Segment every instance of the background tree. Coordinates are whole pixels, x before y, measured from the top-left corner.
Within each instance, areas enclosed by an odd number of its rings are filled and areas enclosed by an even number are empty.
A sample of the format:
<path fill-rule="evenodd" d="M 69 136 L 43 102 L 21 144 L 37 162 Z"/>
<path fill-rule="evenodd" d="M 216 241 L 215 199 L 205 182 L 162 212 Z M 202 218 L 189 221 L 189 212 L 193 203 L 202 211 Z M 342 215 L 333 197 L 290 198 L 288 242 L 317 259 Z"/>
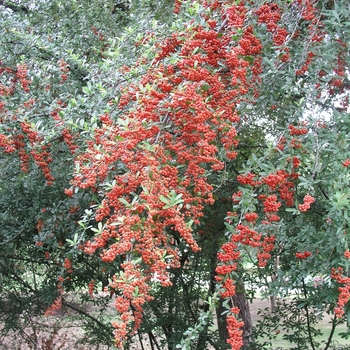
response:
<path fill-rule="evenodd" d="M 76 309 L 89 329 L 90 341 L 111 342 L 114 327 L 115 346 L 127 348 L 134 334 L 148 334 L 152 346 L 184 349 L 223 348 L 269 348 L 258 339 L 267 335 L 271 343 L 273 336 L 267 324 L 294 329 L 288 339 L 299 347 L 328 348 L 332 337 L 322 345 L 316 343 L 314 325 L 321 312 L 334 313 L 331 336 L 338 324 L 347 319 L 347 303 L 350 283 L 347 275 L 349 251 L 347 246 L 349 161 L 348 77 L 349 9 L 344 1 L 311 2 L 298 0 L 293 2 L 176 2 L 174 8 L 165 2 L 163 7 L 151 2 L 59 2 L 1 2 L 2 53 L 0 94 L 2 194 L 1 299 L 5 328 L 20 327 L 18 315 L 27 315 L 24 322 L 39 312 L 53 313 L 61 304 L 74 307 L 68 300 L 71 291 L 79 291 L 83 300 L 100 304 L 101 314 L 89 314 Z M 275 305 L 276 318 L 266 315 L 252 334 L 246 297 L 253 297 L 257 285 L 267 297 L 296 295 L 291 304 Z M 116 315 L 111 322 L 105 316 L 111 296 L 115 299 Z M 104 297 L 94 297 L 94 291 L 103 286 L 110 293 Z M 300 321 L 294 322 L 288 314 L 292 304 L 294 313 L 300 313 Z M 215 308 L 218 316 L 218 330 L 212 327 Z"/>

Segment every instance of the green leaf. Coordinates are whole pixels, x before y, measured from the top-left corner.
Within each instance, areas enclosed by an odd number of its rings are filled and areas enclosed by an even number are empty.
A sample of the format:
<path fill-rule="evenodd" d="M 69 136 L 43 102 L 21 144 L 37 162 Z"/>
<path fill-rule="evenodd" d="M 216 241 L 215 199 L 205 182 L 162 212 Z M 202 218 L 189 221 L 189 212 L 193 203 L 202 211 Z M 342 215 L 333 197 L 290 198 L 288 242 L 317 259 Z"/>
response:
<path fill-rule="evenodd" d="M 71 97 L 70 103 L 72 107 L 76 107 L 77 106 L 77 102 L 76 99 L 72 98 Z"/>
<path fill-rule="evenodd" d="M 128 207 L 132 206 L 130 204 L 126 199 L 122 198 L 118 198 L 119 201 L 126 206 Z"/>
<path fill-rule="evenodd" d="M 162 202 L 168 205 L 170 205 L 170 202 L 168 198 L 162 195 L 160 195 L 159 198 Z"/>
<path fill-rule="evenodd" d="M 294 213 L 299 213 L 299 211 L 295 208 L 290 208 L 288 207 L 284 209 L 286 210 L 284 211 Z"/>
<path fill-rule="evenodd" d="M 209 84 L 205 82 L 205 83 L 202 84 L 201 89 L 201 90 L 205 92 L 209 91 L 210 87 L 210 85 Z"/>
<path fill-rule="evenodd" d="M 254 58 L 251 56 L 245 56 L 243 57 L 242 58 L 242 59 L 249 62 L 249 63 L 253 63 L 254 62 Z"/>

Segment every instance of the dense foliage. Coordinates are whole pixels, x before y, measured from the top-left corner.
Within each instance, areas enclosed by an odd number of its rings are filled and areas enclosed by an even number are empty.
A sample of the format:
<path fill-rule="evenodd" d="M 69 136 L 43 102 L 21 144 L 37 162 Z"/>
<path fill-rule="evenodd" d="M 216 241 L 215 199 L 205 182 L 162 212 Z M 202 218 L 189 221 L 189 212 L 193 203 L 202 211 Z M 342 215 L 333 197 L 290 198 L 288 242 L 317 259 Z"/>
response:
<path fill-rule="evenodd" d="M 25 327 L 35 315 L 55 313 L 62 306 L 73 308 L 83 321 L 90 341 L 126 349 L 137 334 L 142 348 L 142 335 L 148 335 L 152 348 L 206 349 L 209 345 L 217 349 L 269 349 L 277 334 L 276 329 L 288 330 L 284 337 L 298 348 L 326 349 L 330 347 L 335 328 L 348 320 L 350 291 L 348 234 L 350 197 L 349 182 L 350 159 L 349 76 L 350 8 L 345 0 L 323 1 L 182 1 L 157 3 L 150 1 L 29 1 L 0 1 L 1 60 L 0 65 L 0 115 L 1 179 L 0 308 L 3 331 Z M 252 329 L 247 300 L 258 292 L 271 300 L 273 314 L 264 312 L 261 322 Z M 315 339 L 319 332 L 314 325 L 326 314 L 333 314 L 330 338 L 322 344 Z M 73 292 L 79 292 L 82 301 L 98 305 L 99 312 L 86 312 L 67 301 Z M 112 299 L 116 310 L 112 317 L 107 311 Z"/>

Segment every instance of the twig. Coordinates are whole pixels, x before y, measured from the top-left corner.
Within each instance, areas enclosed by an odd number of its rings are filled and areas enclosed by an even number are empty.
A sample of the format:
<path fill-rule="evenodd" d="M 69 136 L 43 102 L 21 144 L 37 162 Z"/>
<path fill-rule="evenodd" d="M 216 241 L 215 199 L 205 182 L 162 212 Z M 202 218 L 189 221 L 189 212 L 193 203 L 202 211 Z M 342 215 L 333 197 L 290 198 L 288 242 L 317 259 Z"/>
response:
<path fill-rule="evenodd" d="M 228 17 L 226 16 L 225 20 L 224 20 L 218 29 L 217 32 L 220 33 L 223 29 L 227 23 L 228 21 Z"/>
<path fill-rule="evenodd" d="M 143 341 L 142 343 L 142 338 L 139 331 L 137 332 L 139 340 L 141 347 L 142 350 L 144 350 Z M 152 349 L 153 350 L 153 346 Z"/>
<path fill-rule="evenodd" d="M 109 333 L 111 338 L 113 338 L 113 333 L 110 328 L 97 319 L 90 315 L 86 312 L 74 306 L 69 303 L 62 301 L 62 305 L 72 309 L 76 311 L 80 314 L 86 317 L 91 320 L 97 324 L 102 328 L 105 329 L 106 332 Z"/>
<path fill-rule="evenodd" d="M 313 350 L 316 350 L 313 340 L 310 328 L 311 328 L 310 321 L 310 317 L 307 305 L 305 305 L 304 308 L 306 313 L 307 327 L 308 335 L 310 343 L 311 346 Z M 305 299 L 307 299 L 307 295 L 305 283 L 304 278 L 302 278 L 303 292 Z"/>
<path fill-rule="evenodd" d="M 319 153 L 320 149 L 319 144 L 318 134 L 316 132 L 316 148 L 315 161 L 314 168 L 312 174 L 312 180 L 315 180 L 316 172 L 317 166 L 318 168 L 319 160 Z"/>
<path fill-rule="evenodd" d="M 161 349 L 153 333 L 151 332 L 152 331 L 148 332 L 149 337 L 150 337 L 156 346 L 157 348 L 157 350 L 161 350 Z"/>
<path fill-rule="evenodd" d="M 324 350 L 327 350 L 329 347 L 331 343 L 335 330 L 337 324 L 336 320 L 337 320 L 335 315 L 332 320 L 332 327 L 325 347 Z"/>
<path fill-rule="evenodd" d="M 157 144 L 159 140 L 161 134 L 164 127 L 168 121 L 169 119 L 169 115 L 167 114 L 164 119 L 163 118 L 162 124 L 158 133 L 155 139 L 154 143 Z"/>

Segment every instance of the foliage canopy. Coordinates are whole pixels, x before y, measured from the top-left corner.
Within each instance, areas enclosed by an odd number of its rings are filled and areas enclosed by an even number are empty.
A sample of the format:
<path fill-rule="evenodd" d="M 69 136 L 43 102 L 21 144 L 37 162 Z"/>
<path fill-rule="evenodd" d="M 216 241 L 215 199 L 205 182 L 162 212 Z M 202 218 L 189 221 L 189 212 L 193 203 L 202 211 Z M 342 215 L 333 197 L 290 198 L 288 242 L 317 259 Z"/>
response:
<path fill-rule="evenodd" d="M 284 321 L 280 323 L 295 330 L 284 336 L 299 348 L 328 349 L 332 339 L 317 345 L 315 324 L 322 314 L 333 314 L 331 336 L 337 325 L 348 320 L 350 291 L 348 234 L 350 193 L 349 184 L 349 75 L 350 9 L 345 0 L 245 1 L 182 1 L 157 3 L 150 1 L 29 1 L 0 1 L 1 60 L 0 65 L 0 119 L 1 177 L 0 310 L 5 330 L 23 326 L 33 316 L 41 313 L 52 314 L 61 306 L 75 307 L 66 301 L 68 294 L 79 290 L 82 299 L 98 305 L 101 311 L 98 315 L 74 309 L 85 322 L 91 342 L 101 342 L 126 349 L 135 335 L 148 334 L 152 346 L 185 349 L 226 348 L 269 349 L 275 336 L 272 332 L 279 320 L 268 315 L 252 331 L 244 298 L 254 298 L 257 288 L 264 297 L 292 298 L 290 304 L 279 304 L 273 309 Z M 115 302 L 116 314 L 107 320 L 106 311 L 112 297 Z M 290 307 L 302 320 L 296 323 L 288 315 Z M 216 309 L 219 327 L 212 327 Z"/>

